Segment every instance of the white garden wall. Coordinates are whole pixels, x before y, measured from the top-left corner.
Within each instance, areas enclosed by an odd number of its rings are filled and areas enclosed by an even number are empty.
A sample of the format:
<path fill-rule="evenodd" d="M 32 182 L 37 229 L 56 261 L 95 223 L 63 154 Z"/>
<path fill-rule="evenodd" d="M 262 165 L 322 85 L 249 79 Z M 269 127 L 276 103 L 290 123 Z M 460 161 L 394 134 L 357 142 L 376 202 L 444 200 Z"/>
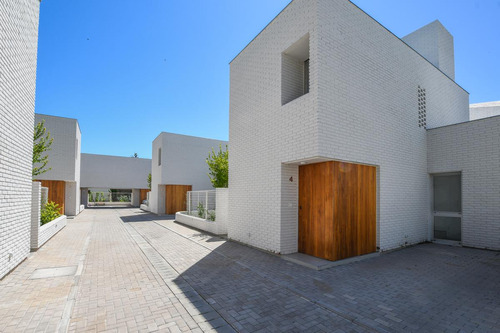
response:
<path fill-rule="evenodd" d="M 0 53 L 0 188 L 0 279 L 25 259 L 30 250 L 30 235 L 32 180 L 32 154 L 36 75 L 39 13 L 40 0 L 1 0 L 0 5 Z"/>
<path fill-rule="evenodd" d="M 37 250 L 42 246 L 51 238 L 60 231 L 67 225 L 67 218 L 64 214 L 56 219 L 44 225 L 39 227 L 38 234 L 38 238 L 36 239 L 36 243 L 31 245 L 33 250 Z"/>
<path fill-rule="evenodd" d="M 31 202 L 32 208 L 30 238 L 30 245 L 31 251 L 36 251 L 52 237 L 63 228 L 67 225 L 67 217 L 63 215 L 56 219 L 42 226 L 40 225 L 42 194 L 41 182 L 32 182 L 32 198 Z"/>

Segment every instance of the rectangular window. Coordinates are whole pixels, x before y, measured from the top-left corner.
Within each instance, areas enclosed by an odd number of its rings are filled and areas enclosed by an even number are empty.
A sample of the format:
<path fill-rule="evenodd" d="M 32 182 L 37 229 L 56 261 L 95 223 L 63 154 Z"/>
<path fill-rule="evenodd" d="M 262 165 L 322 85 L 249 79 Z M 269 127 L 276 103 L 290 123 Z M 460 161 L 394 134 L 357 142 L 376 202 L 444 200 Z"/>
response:
<path fill-rule="evenodd" d="M 158 151 L 158 166 L 162 165 L 161 164 L 161 148 L 159 148 Z"/>

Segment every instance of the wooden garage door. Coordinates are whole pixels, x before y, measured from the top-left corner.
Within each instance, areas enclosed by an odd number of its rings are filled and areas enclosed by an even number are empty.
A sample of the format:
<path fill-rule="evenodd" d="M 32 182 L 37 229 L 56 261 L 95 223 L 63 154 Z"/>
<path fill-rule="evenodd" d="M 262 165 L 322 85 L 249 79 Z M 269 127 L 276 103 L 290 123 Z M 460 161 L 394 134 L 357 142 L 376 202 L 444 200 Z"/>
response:
<path fill-rule="evenodd" d="M 51 180 L 41 180 L 41 185 L 42 187 L 46 187 L 49 189 L 48 192 L 48 201 L 52 201 L 59 205 L 61 214 L 64 214 L 65 202 L 65 182 L 63 181 Z"/>
<path fill-rule="evenodd" d="M 166 185 L 165 208 L 165 214 L 174 214 L 180 211 L 186 211 L 186 196 L 187 192 L 192 190 L 192 185 Z"/>
<path fill-rule="evenodd" d="M 376 167 L 334 161 L 300 166 L 299 171 L 299 252 L 330 260 L 337 260 L 369 253 L 376 251 Z"/>

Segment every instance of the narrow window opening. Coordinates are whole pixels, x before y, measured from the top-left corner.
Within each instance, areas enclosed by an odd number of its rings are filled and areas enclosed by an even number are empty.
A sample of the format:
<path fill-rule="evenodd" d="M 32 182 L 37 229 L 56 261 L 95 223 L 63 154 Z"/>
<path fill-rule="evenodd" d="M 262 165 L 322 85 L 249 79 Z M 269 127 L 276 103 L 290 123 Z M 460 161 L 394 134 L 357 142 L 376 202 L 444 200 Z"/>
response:
<path fill-rule="evenodd" d="M 158 166 L 162 165 L 161 164 L 161 148 L 159 148 L 158 151 Z"/>
<path fill-rule="evenodd" d="M 281 84 L 281 99 L 282 105 L 286 104 L 295 99 L 309 92 L 310 86 L 310 79 L 309 34 L 306 34 L 282 53 Z"/>
<path fill-rule="evenodd" d="M 308 58 L 305 62 L 304 60 L 304 94 L 310 93 L 309 92 L 309 60 Z"/>

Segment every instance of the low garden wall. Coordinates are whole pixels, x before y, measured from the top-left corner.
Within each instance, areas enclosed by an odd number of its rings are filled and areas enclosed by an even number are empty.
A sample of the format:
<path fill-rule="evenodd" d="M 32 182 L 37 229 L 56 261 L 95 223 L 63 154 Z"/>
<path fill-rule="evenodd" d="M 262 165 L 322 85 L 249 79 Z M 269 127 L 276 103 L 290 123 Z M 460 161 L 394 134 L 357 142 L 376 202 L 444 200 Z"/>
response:
<path fill-rule="evenodd" d="M 32 249 L 38 249 L 58 232 L 67 225 L 67 218 L 64 214 L 56 219 L 44 225 L 39 227 L 38 234 L 38 241 L 35 248 L 32 244 Z"/>
<path fill-rule="evenodd" d="M 40 217 L 42 193 L 41 182 L 32 182 L 32 209 L 31 226 L 30 247 L 33 252 L 37 250 L 52 237 L 63 228 L 67 225 L 67 217 L 63 215 L 48 223 L 42 226 L 40 224 Z"/>
<path fill-rule="evenodd" d="M 226 226 L 219 222 L 215 221 L 205 220 L 205 219 L 189 215 L 187 212 L 177 212 L 175 215 L 175 219 L 176 221 L 189 226 L 218 235 L 227 234 L 227 230 Z"/>

